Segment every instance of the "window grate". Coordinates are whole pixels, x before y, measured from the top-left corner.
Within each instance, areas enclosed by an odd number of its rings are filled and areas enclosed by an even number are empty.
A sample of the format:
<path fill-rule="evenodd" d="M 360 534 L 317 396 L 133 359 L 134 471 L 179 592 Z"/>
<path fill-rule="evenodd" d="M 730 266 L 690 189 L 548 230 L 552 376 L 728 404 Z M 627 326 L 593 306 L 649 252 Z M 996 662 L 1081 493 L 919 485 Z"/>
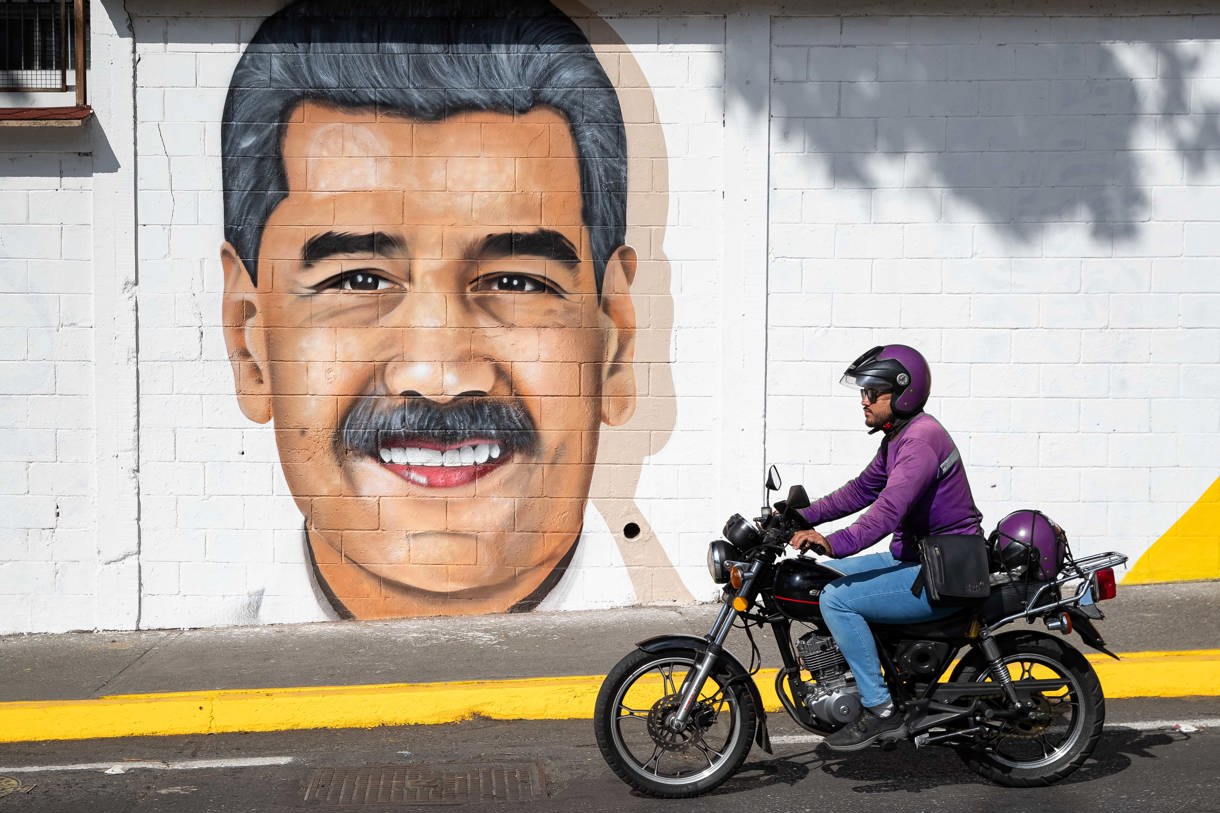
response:
<path fill-rule="evenodd" d="M 0 91 L 65 91 L 77 85 L 75 40 L 78 22 L 73 3 L 63 0 L 0 0 Z"/>

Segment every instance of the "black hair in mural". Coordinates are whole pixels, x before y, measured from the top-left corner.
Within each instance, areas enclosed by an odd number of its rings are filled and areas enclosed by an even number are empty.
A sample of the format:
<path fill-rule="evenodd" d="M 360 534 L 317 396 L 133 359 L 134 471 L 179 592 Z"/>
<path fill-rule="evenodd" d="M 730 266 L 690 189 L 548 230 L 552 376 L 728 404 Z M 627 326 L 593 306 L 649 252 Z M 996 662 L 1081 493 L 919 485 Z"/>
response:
<path fill-rule="evenodd" d="M 282 10 L 265 20 L 234 69 L 223 117 L 222 138 L 225 234 L 256 282 L 258 245 L 268 216 L 287 193 L 287 178 L 280 151 L 284 119 L 302 102 L 313 101 L 433 121 L 467 110 L 523 114 L 539 106 L 558 109 L 570 124 L 579 159 L 585 225 L 589 230 L 599 295 L 607 259 L 625 240 L 627 176 L 626 137 L 617 95 L 584 34 L 570 18 L 544 0 L 501 2 L 488 0 L 305 0 Z"/>

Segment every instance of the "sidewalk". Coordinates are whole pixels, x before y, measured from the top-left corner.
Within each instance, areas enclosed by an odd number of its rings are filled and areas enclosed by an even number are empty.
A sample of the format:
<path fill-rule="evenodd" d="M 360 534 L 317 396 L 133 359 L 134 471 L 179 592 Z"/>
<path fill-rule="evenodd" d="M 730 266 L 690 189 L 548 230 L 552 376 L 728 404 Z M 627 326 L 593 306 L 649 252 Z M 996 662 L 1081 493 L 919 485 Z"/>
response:
<path fill-rule="evenodd" d="M 508 719 L 558 719 L 590 716 L 601 677 L 640 640 L 661 633 L 705 634 L 715 614 L 715 605 L 561 613 L 189 630 L 0 637 L 0 741 L 9 741 L 449 722 L 478 715 Z M 1220 695 L 1220 581 L 1122 587 L 1117 598 L 1102 605 L 1108 617 L 1098 625 L 1110 648 L 1124 657 L 1117 663 L 1080 645 L 1097 669 L 1108 697 Z M 765 667 L 779 666 L 770 636 L 758 636 Z M 728 647 L 747 662 L 749 645 L 737 631 Z M 765 669 L 757 680 L 768 696 L 774 673 Z"/>

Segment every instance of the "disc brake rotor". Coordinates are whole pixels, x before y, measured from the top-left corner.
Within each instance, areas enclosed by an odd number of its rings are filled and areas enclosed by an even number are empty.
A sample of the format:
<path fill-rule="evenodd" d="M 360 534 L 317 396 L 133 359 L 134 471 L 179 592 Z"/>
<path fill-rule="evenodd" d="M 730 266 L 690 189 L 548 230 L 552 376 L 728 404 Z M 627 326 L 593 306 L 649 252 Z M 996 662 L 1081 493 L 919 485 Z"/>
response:
<path fill-rule="evenodd" d="M 696 703 L 692 710 L 687 724 L 682 731 L 676 732 L 669 728 L 668 721 L 677 710 L 680 703 L 680 695 L 673 694 L 665 696 L 658 700 L 649 711 L 647 719 L 648 732 L 654 741 L 672 751 L 683 752 L 701 739 L 703 731 L 710 727 L 715 718 L 715 710 L 705 702 Z"/>

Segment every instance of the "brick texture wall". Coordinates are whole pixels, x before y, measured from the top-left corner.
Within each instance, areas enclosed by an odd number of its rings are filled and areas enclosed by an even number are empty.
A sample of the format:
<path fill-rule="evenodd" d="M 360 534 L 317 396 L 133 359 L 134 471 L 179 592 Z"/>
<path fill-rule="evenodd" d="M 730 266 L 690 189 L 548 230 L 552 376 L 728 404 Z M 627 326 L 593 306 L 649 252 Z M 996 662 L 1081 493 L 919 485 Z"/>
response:
<path fill-rule="evenodd" d="M 1214 222 L 1220 218 L 1220 17 L 1163 13 L 1118 16 L 960 15 L 796 16 L 760 5 L 724 15 L 678 6 L 643 11 L 595 4 L 614 35 L 593 38 L 625 105 L 630 155 L 629 239 L 642 258 L 633 294 L 638 320 L 635 417 L 604 435 L 592 496 L 618 546 L 598 552 L 584 584 L 590 606 L 603 606 L 596 581 L 635 554 L 621 527 L 635 521 L 658 546 L 641 567 L 676 570 L 691 599 L 712 598 L 703 553 L 729 513 L 757 510 L 765 464 L 821 494 L 858 472 L 877 445 L 863 430 L 856 396 L 836 383 L 846 363 L 877 342 L 915 344 L 933 363 L 935 390 L 929 406 L 957 438 L 988 526 L 1011 509 L 1040 506 L 1066 528 L 1078 554 L 1117 548 L 1137 560 L 1215 482 L 1220 454 L 1220 242 Z M 318 607 L 301 601 L 302 520 L 283 477 L 272 431 L 240 413 L 221 327 L 220 109 L 240 50 L 275 3 L 104 3 L 113 15 L 94 14 L 95 123 L 79 134 L 23 134 L 0 144 L 0 633 L 312 620 Z"/>
<path fill-rule="evenodd" d="M 902 341 L 923 349 L 933 365 L 935 385 L 930 408 L 953 432 L 969 464 L 974 490 L 989 524 L 1017 507 L 1041 507 L 1067 529 L 1079 554 L 1118 548 L 1136 555 L 1164 532 L 1215 479 L 1220 450 L 1216 365 L 1220 360 L 1220 282 L 1213 261 L 1214 134 L 1217 82 L 1216 19 L 1193 17 L 1074 17 L 938 18 L 898 16 L 881 19 L 801 17 L 773 20 L 771 242 L 768 448 L 771 456 L 801 467 L 804 482 L 828 489 L 855 473 L 875 442 L 848 425 L 858 422 L 857 400 L 833 384 L 845 361 L 875 343 Z"/>

